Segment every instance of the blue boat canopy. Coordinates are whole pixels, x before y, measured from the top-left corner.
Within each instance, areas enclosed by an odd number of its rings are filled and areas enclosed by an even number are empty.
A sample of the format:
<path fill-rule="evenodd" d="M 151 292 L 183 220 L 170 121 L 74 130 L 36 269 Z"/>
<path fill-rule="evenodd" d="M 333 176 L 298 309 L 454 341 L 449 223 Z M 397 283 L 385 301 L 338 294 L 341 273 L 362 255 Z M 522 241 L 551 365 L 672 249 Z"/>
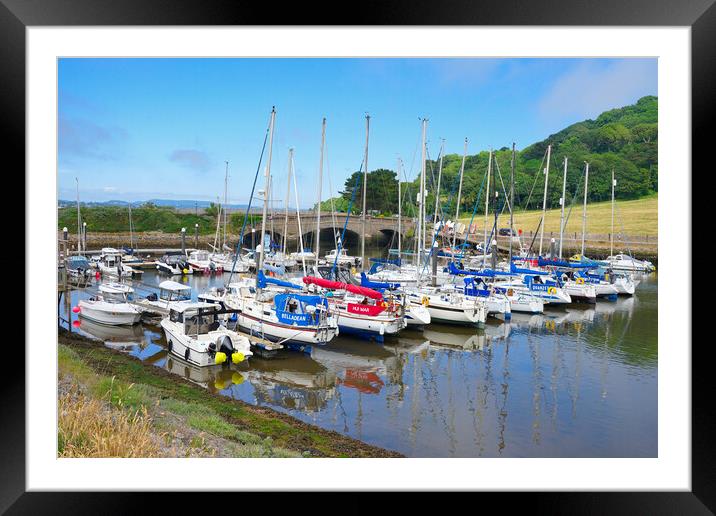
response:
<path fill-rule="evenodd" d="M 388 289 L 389 290 L 395 290 L 401 287 L 401 283 L 380 282 L 376 282 L 372 281 L 368 278 L 364 272 L 361 272 L 361 286 L 381 291 Z"/>
<path fill-rule="evenodd" d="M 541 257 L 538 260 L 538 265 L 541 266 L 567 267 L 570 268 L 592 268 L 596 266 L 596 264 L 588 263 L 587 262 L 581 263 L 570 262 L 565 260 L 551 259 L 545 259 Z"/>
<path fill-rule="evenodd" d="M 457 268 L 453 262 L 449 262 L 448 267 L 448 273 L 455 275 L 462 275 L 482 277 L 510 276 L 511 276 L 511 273 L 501 271 L 497 271 L 490 269 L 485 269 L 478 271 L 473 271 L 462 269 Z"/>
<path fill-rule="evenodd" d="M 276 278 L 266 277 L 262 270 L 257 274 L 256 284 L 258 288 L 266 288 L 267 284 L 271 284 L 285 287 L 295 289 L 302 290 L 303 286 L 295 284 L 290 282 L 277 279 Z"/>

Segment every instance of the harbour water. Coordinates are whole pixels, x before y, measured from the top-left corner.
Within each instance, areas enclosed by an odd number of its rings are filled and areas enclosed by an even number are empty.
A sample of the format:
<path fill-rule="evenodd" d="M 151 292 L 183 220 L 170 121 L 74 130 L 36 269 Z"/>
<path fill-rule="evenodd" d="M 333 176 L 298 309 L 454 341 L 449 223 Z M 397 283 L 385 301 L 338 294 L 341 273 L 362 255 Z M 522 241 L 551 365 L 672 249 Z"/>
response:
<path fill-rule="evenodd" d="M 70 299 L 60 298 L 59 309 L 64 325 L 192 381 L 208 389 L 253 404 L 271 407 L 307 422 L 413 457 L 657 457 L 657 410 L 658 349 L 657 342 L 657 275 L 642 276 L 635 296 L 589 305 L 570 305 L 565 308 L 547 308 L 544 315 L 514 315 L 509 323 L 490 318 L 485 329 L 430 324 L 424 331 L 407 330 L 381 344 L 342 336 L 308 354 L 284 352 L 269 360 L 254 357 L 246 364 L 198 368 L 168 354 L 160 327 L 146 323 L 130 328 L 108 327 L 78 318 L 69 308 L 91 293 L 73 290 Z M 180 280 L 192 286 L 194 296 L 212 285 L 220 285 L 228 277 L 194 274 Z M 167 277 L 148 270 L 135 288 L 137 297 L 149 294 L 146 285 L 156 285 Z"/>

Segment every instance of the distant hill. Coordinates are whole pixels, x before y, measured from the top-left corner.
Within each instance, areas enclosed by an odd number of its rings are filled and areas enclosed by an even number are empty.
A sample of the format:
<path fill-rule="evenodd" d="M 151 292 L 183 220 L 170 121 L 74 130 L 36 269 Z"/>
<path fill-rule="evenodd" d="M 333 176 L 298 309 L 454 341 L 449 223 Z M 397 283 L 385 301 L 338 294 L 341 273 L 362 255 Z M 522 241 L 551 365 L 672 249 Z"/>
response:
<path fill-rule="evenodd" d="M 151 199 L 144 201 L 132 201 L 131 205 L 133 208 L 142 206 L 149 203 L 156 206 L 167 207 L 171 207 L 181 209 L 197 208 L 202 209 L 207 208 L 211 205 L 212 201 L 188 200 Z M 114 200 L 106 201 L 92 201 L 86 202 L 80 201 L 80 204 L 84 206 L 129 206 L 130 201 Z M 64 200 L 58 200 L 58 207 L 76 206 L 76 201 Z M 247 204 L 227 204 L 228 208 L 232 210 L 241 209 L 246 209 Z"/>
<path fill-rule="evenodd" d="M 616 195 L 618 199 L 636 199 L 658 192 L 658 97 L 646 96 L 631 105 L 604 112 L 595 119 L 576 123 L 516 152 L 515 169 L 515 209 L 541 209 L 544 189 L 544 176 L 542 172 L 547 146 L 552 144 L 547 201 L 548 207 L 557 207 L 562 193 L 563 168 L 564 158 L 568 157 L 567 190 L 567 205 L 583 191 L 585 161 L 590 163 L 588 197 L 590 201 L 602 201 L 610 198 L 612 168 L 617 180 Z M 488 166 L 488 150 L 466 157 L 460 212 L 484 211 L 484 180 Z M 367 184 L 367 210 L 397 213 L 397 182 L 395 170 L 380 169 L 369 172 Z M 444 156 L 440 193 L 440 206 L 449 213 L 454 213 L 457 185 L 462 156 L 456 153 Z M 496 175 L 500 194 L 498 201 L 501 207 L 505 197 L 502 190 L 509 191 L 511 148 L 506 146 L 494 151 L 493 172 L 489 190 L 494 193 L 494 180 Z M 356 172 L 346 179 L 342 196 L 334 199 L 333 205 L 339 210 L 346 210 L 355 184 L 359 185 L 353 204 L 353 212 L 360 211 L 362 181 L 356 182 Z M 439 163 L 436 156 L 430 156 L 426 180 L 428 213 L 433 212 Z M 411 217 L 416 212 L 415 203 L 420 181 L 417 177 L 413 181 L 402 183 L 403 213 Z M 330 210 L 331 204 L 329 200 L 323 202 L 322 208 Z M 479 195 L 482 208 L 475 207 Z"/>

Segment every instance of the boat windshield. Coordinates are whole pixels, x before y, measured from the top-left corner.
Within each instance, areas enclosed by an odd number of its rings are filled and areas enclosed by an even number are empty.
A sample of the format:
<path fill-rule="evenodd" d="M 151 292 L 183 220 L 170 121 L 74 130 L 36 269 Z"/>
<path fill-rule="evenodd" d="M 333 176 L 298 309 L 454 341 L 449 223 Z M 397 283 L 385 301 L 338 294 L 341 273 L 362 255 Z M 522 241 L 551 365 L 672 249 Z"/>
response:
<path fill-rule="evenodd" d="M 191 295 L 190 291 L 186 291 L 166 290 L 162 289 L 160 292 L 160 299 L 164 301 L 168 301 L 172 302 L 179 301 L 187 301 L 191 300 Z"/>
<path fill-rule="evenodd" d="M 193 313 L 185 314 L 184 318 L 185 334 L 189 335 L 192 334 L 204 334 L 217 329 L 219 323 L 216 320 L 216 315 L 212 312 L 207 313 L 203 312 L 198 313 L 194 312 Z"/>
<path fill-rule="evenodd" d="M 111 293 L 104 292 L 102 295 L 103 300 L 109 303 L 124 303 L 132 300 L 131 294 L 119 293 Z"/>

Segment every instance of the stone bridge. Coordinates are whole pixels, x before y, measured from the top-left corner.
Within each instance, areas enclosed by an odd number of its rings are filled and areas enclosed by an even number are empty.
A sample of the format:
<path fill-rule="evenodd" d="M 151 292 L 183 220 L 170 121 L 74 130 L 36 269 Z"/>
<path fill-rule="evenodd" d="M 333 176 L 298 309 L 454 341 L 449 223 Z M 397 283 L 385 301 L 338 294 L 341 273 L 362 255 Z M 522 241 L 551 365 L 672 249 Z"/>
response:
<path fill-rule="evenodd" d="M 380 217 L 367 215 L 366 220 L 366 242 L 397 238 L 398 224 L 398 216 Z M 282 213 L 275 213 L 267 219 L 267 233 L 273 232 L 274 241 L 281 242 L 285 231 L 289 242 L 297 242 L 299 233 L 298 218 L 295 212 L 288 215 L 288 222 L 286 226 L 286 216 Z M 329 212 L 322 212 L 320 237 L 321 241 L 321 249 L 326 251 L 334 246 L 334 234 L 341 234 L 346 220 L 346 213 L 340 213 L 333 215 Z M 359 249 L 362 230 L 362 223 L 360 215 L 349 215 L 345 235 L 345 246 L 355 253 Z M 314 211 L 300 214 L 301 233 L 303 236 L 304 246 L 315 249 L 316 215 Z M 260 240 L 261 222 L 257 222 L 254 226 L 254 235 L 250 230 L 245 233 L 243 245 L 247 246 L 251 245 L 253 237 L 255 244 Z M 416 224 L 416 219 L 402 217 L 401 232 L 403 237 L 414 232 Z"/>

